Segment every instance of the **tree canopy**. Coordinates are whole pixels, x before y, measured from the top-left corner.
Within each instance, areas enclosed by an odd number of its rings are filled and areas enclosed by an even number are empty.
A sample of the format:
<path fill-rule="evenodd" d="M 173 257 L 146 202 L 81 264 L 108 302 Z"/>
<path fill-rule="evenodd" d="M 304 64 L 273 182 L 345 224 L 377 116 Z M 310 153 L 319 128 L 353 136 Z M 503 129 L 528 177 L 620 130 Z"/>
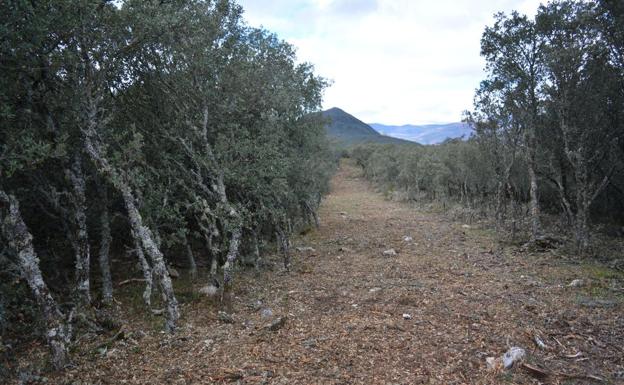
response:
<path fill-rule="evenodd" d="M 334 162 L 326 143 L 323 122 L 311 114 L 319 109 L 326 81 L 315 74 L 311 64 L 297 62 L 294 48 L 266 30 L 247 27 L 242 18 L 242 8 L 230 0 L 123 1 L 57 0 L 30 2 L 4 1 L 0 6 L 0 205 L 3 237 L 0 266 L 2 277 L 24 276 L 42 312 L 57 368 L 67 364 L 67 347 L 72 335 L 65 325 L 71 311 L 57 304 L 70 298 L 73 308 L 87 311 L 96 301 L 111 302 L 115 268 L 108 253 L 131 250 L 124 258 L 137 258 L 146 281 L 145 302 L 151 307 L 152 280 L 162 295 L 166 318 L 166 330 L 175 331 L 179 311 L 168 270 L 173 263 L 196 269 L 197 263 L 212 267 L 209 284 L 220 287 L 226 298 L 240 254 L 258 265 L 258 245 L 271 240 L 278 234 L 284 245 L 291 232 L 311 221 L 326 190 Z M 19 293 L 3 278 L 2 289 L 8 298 Z M 98 254 L 100 279 L 95 279 L 90 256 Z M 55 279 L 55 290 L 50 290 L 45 283 Z M 223 267 L 223 279 L 216 276 L 219 267 Z M 0 313 L 3 321 L 12 315 Z M 203 256 L 196 263 L 194 253 Z"/>

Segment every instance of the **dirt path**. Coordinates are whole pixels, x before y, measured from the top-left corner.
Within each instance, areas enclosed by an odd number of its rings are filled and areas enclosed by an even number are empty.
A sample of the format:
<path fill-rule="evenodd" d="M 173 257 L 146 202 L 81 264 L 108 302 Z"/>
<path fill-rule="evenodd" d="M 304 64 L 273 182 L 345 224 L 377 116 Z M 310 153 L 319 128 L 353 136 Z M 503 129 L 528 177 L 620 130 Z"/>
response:
<path fill-rule="evenodd" d="M 539 383 L 522 368 L 504 372 L 487 371 L 485 357 L 502 355 L 509 346 L 522 346 L 529 354 L 529 363 L 561 374 L 586 376 L 581 378 L 551 377 L 541 382 L 590 383 L 590 375 L 615 381 L 617 372 L 623 370 L 624 323 L 621 298 L 599 290 L 621 279 L 582 265 L 568 265 L 548 254 L 529 255 L 510 249 L 500 249 L 487 231 L 416 210 L 404 204 L 387 201 L 369 187 L 356 168 L 344 163 L 333 182 L 333 189 L 321 207 L 322 228 L 296 240 L 297 246 L 313 247 L 315 252 L 297 252 L 292 272 L 284 273 L 281 269 L 239 277 L 233 312 L 234 324 L 217 320 L 217 307 L 208 298 L 193 299 L 182 305 L 182 330 L 171 338 L 154 331 L 139 339 L 140 332 L 112 347 L 103 359 L 86 358 L 64 376 L 67 381 L 79 379 L 88 383 L 127 383 L 356 384 L 466 384 Z M 264 327 L 279 316 L 289 317 L 279 330 L 273 331 Z M 583 278 L 587 284 L 579 289 L 566 286 L 574 278 Z M 538 349 L 532 339 L 539 334 L 548 349 Z M 395 248 L 398 256 L 382 256 L 383 250 Z M 412 319 L 404 320 L 403 313 L 411 315 Z M 414 239 L 406 242 L 405 235 Z"/>

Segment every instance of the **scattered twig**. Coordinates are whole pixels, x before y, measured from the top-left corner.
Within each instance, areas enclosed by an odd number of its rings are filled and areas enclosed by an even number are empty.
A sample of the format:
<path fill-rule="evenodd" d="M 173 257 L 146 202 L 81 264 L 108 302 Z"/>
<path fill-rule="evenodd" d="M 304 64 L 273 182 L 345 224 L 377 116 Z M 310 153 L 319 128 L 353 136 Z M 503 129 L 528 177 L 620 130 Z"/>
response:
<path fill-rule="evenodd" d="M 601 382 L 605 382 L 605 379 L 601 377 L 595 375 L 587 374 L 571 374 L 559 373 L 558 376 L 563 377 L 569 379 L 587 379 L 596 381 Z"/>
<path fill-rule="evenodd" d="M 147 280 L 140 278 L 132 278 L 120 282 L 116 285 L 119 287 L 132 283 L 137 282 L 144 282 Z"/>
<path fill-rule="evenodd" d="M 109 348 L 115 341 L 125 339 L 126 337 L 126 331 L 124 327 L 121 327 L 112 337 L 103 342 L 96 346 L 93 350 L 97 352 L 103 348 Z"/>
<path fill-rule="evenodd" d="M 539 379 L 544 379 L 552 376 L 556 377 L 560 377 L 568 379 L 585 379 L 592 380 L 600 382 L 604 382 L 606 380 L 601 377 L 595 375 L 589 374 L 571 374 L 555 372 L 548 371 L 547 369 L 543 369 L 534 365 L 531 365 L 526 363 L 522 363 L 521 367 L 527 371 L 531 375 Z"/>
<path fill-rule="evenodd" d="M 548 347 L 543 341 L 540 337 L 539 335 L 534 335 L 533 340 L 535 343 L 540 349 L 544 350 L 548 349 Z"/>
<path fill-rule="evenodd" d="M 521 367 L 526 370 L 532 375 L 537 378 L 544 378 L 548 377 L 552 375 L 552 373 L 538 367 L 524 363 L 523 363 Z"/>

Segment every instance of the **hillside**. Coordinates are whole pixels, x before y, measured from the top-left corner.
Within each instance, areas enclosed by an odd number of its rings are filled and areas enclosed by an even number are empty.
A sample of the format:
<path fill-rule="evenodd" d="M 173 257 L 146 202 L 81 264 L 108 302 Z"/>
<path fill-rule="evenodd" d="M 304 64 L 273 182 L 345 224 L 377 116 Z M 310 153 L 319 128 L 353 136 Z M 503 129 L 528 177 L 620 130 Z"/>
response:
<path fill-rule="evenodd" d="M 326 127 L 328 136 L 333 143 L 341 147 L 346 147 L 361 143 L 380 143 L 403 144 L 414 144 L 414 142 L 381 134 L 367 124 L 338 108 L 332 108 L 321 113 L 322 116 L 327 119 Z"/>
<path fill-rule="evenodd" d="M 473 132 L 471 128 L 466 123 L 456 122 L 457 123 L 421 125 L 411 125 L 393 126 L 374 123 L 369 125 L 381 134 L 393 137 L 416 142 L 423 144 L 439 144 L 450 138 L 458 138 L 462 137 L 467 138 L 471 136 Z"/>

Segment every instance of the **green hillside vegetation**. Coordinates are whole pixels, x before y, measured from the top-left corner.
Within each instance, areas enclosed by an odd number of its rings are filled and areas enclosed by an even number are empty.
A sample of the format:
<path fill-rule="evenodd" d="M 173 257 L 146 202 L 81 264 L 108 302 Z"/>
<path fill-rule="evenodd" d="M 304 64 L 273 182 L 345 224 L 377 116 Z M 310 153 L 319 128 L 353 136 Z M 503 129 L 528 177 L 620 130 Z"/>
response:
<path fill-rule="evenodd" d="M 416 143 L 405 140 L 382 135 L 376 131 L 371 127 L 353 116 L 338 108 L 332 108 L 319 114 L 326 120 L 326 125 L 327 135 L 330 141 L 335 147 L 342 148 L 347 148 L 357 144 L 366 143 L 395 144 L 401 144 L 416 145 Z"/>
<path fill-rule="evenodd" d="M 366 145 L 355 148 L 352 153 L 368 178 L 395 195 L 408 200 L 440 203 L 446 207 L 458 205 L 473 218 L 493 218 L 498 232 L 539 244 L 553 234 L 565 241 L 580 255 L 604 256 L 592 241 L 592 230 L 621 237 L 624 213 L 624 54 L 624 9 L 620 2 L 599 2 L 561 1 L 539 8 L 535 21 L 517 13 L 497 15 L 494 25 L 486 28 L 481 43 L 481 52 L 487 63 L 487 74 L 476 94 L 474 109 L 465 119 L 476 131 L 469 141 L 451 140 L 437 146 L 402 148 L 394 146 Z"/>

